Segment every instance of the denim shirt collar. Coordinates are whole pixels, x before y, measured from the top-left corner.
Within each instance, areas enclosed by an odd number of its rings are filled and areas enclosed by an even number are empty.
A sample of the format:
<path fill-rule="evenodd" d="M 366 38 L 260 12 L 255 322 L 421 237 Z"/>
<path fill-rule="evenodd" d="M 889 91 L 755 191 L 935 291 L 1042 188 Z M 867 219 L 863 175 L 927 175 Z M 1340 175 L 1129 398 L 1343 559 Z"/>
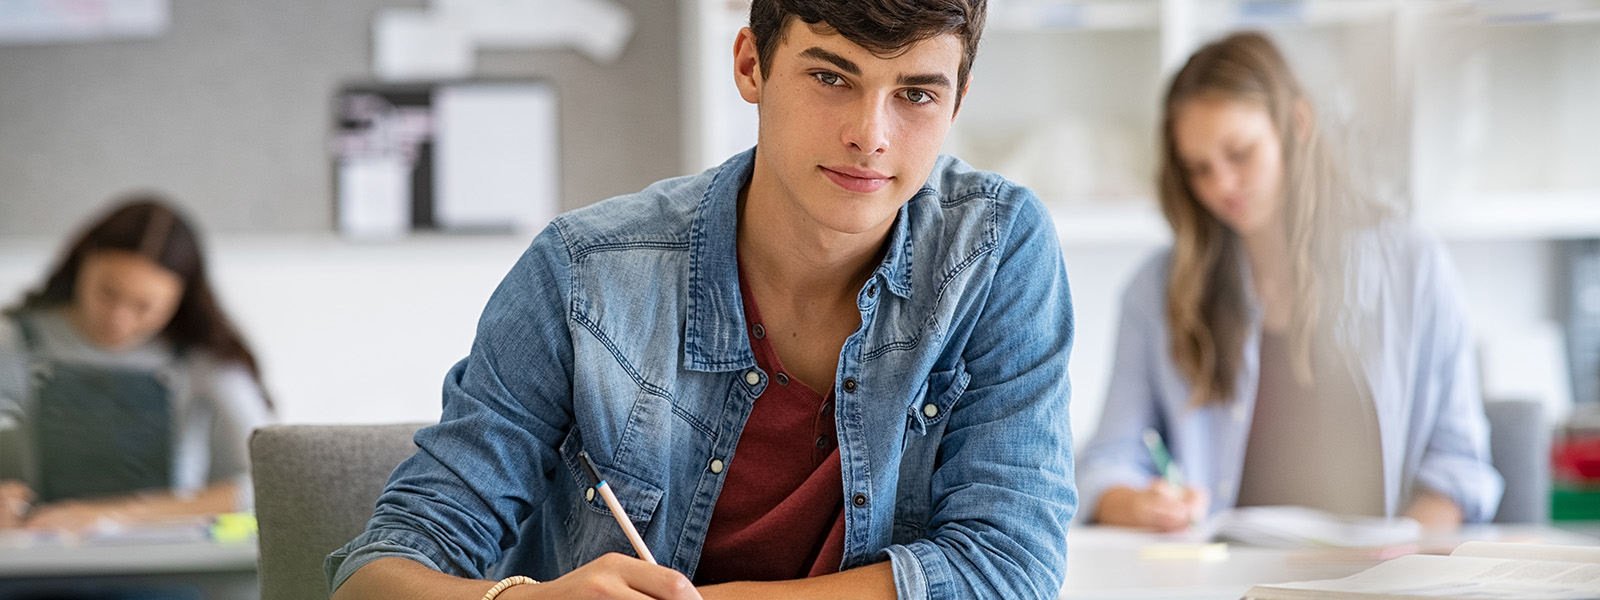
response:
<path fill-rule="evenodd" d="M 712 172 L 691 229 L 688 301 L 684 335 L 685 344 L 683 362 L 684 369 L 709 372 L 738 370 L 753 367 L 755 360 L 745 332 L 745 320 L 739 286 L 737 256 L 738 206 L 740 192 L 752 176 L 755 147 L 730 158 Z M 926 195 L 934 195 L 931 201 L 938 203 L 935 190 L 926 183 L 912 200 L 901 206 L 889 233 L 884 260 L 872 277 L 883 279 L 889 292 L 904 298 L 911 297 L 912 230 L 909 224 L 911 205 Z"/>

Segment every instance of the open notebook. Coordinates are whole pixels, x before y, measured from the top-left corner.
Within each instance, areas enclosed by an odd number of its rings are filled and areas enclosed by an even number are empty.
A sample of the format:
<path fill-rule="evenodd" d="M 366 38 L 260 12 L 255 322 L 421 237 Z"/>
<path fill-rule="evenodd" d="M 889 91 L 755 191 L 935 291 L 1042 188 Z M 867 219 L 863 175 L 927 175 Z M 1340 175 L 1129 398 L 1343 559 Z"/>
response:
<path fill-rule="evenodd" d="M 1300 600 L 1304 599 L 1387 600 L 1454 598 L 1522 600 L 1532 598 L 1555 600 L 1600 598 L 1600 547 L 1568 546 L 1490 542 L 1467 542 L 1448 555 L 1408 555 L 1389 560 L 1355 575 L 1340 579 L 1299 582 L 1255 586 L 1245 594 L 1244 600 Z"/>
<path fill-rule="evenodd" d="M 1390 518 L 1340 515 L 1298 506 L 1258 506 L 1233 509 L 1219 514 L 1203 524 L 1199 533 L 1216 540 L 1255 546 L 1282 548 L 1368 547 L 1413 543 L 1420 538 L 1423 530 L 1417 521 L 1406 517 Z"/>

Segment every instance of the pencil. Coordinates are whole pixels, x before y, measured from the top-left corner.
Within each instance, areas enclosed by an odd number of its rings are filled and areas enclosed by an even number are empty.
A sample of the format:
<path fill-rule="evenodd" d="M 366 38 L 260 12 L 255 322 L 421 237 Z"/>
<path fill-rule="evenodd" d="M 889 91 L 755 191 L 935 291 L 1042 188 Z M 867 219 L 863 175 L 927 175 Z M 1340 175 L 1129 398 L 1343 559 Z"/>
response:
<path fill-rule="evenodd" d="M 592 485 L 604 500 L 613 516 L 634 548 L 640 558 L 654 565 L 658 564 L 623 509 L 612 490 L 599 475 L 586 451 L 580 451 L 578 456 L 591 480 Z"/>

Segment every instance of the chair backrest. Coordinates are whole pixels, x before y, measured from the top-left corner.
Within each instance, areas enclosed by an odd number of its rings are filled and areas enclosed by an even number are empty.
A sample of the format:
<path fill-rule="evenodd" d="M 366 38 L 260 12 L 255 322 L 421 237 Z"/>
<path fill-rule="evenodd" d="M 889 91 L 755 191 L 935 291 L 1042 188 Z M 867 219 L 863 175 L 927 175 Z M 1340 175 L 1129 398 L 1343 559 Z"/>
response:
<path fill-rule="evenodd" d="M 1494 523 L 1541 523 L 1550 520 L 1550 458 L 1551 432 L 1541 403 L 1532 401 L 1494 400 L 1485 402 L 1485 411 L 1490 427 L 1491 461 L 1504 480 L 1505 488 Z"/>
<path fill-rule="evenodd" d="M 288 600 L 327 599 L 330 594 L 322 568 L 324 557 L 361 533 L 374 510 L 375 503 L 395 467 L 416 450 L 412 437 L 421 424 L 340 426 L 282 425 L 259 428 L 251 435 L 250 446 L 256 512 L 259 528 L 259 574 L 262 600 Z"/>

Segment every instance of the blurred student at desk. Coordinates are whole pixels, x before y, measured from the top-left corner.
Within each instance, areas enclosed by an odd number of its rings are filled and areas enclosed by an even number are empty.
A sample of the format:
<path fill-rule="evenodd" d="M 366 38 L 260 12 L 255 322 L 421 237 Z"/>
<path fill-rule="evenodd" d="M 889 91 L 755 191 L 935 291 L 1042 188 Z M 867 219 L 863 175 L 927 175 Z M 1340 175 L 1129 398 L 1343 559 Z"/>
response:
<path fill-rule="evenodd" d="M 1174 233 L 1173 247 L 1150 260 L 1134 277 L 1124 295 L 1115 366 L 1099 428 L 1080 458 L 1078 474 L 1085 518 L 1094 522 L 1171 530 L 1185 527 L 1198 515 L 1238 506 L 1299 505 L 1349 515 L 1410 516 L 1434 528 L 1493 518 L 1503 481 L 1489 464 L 1487 425 L 1480 397 L 1468 316 L 1451 263 L 1441 242 L 1409 224 L 1347 180 L 1327 148 L 1311 105 L 1275 46 L 1260 34 L 1240 33 L 1202 47 L 1175 76 L 1164 103 L 1164 159 L 1159 183 L 1161 207 Z M 1187 479 L 1182 489 L 1163 481 L 1142 435 L 1149 428 L 1160 433 Z"/>
<path fill-rule="evenodd" d="M 0 527 L 80 531 L 112 522 L 128 524 L 235 511 L 250 500 L 246 443 L 250 430 L 270 420 L 270 407 L 260 384 L 255 359 L 213 295 L 195 228 L 159 198 L 135 198 L 120 204 L 92 225 L 68 248 L 62 260 L 40 288 L 29 293 L 0 320 L 0 419 L 8 423 L 13 466 L 23 471 L 0 483 Z"/>

